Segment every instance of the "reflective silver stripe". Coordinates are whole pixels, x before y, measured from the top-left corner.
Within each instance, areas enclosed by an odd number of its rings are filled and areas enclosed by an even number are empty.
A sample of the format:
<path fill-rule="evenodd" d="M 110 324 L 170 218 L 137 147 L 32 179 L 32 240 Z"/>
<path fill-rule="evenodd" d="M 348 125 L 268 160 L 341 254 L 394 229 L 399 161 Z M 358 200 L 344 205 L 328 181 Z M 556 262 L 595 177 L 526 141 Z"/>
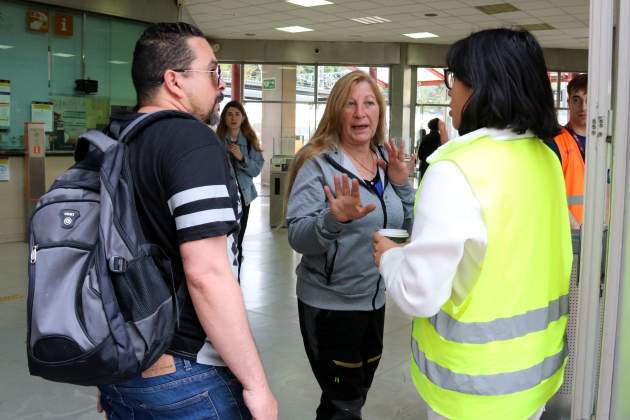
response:
<path fill-rule="evenodd" d="M 176 217 L 175 220 L 177 230 L 209 223 L 229 221 L 235 221 L 236 219 L 232 208 L 224 208 L 220 209 L 206 210 Z"/>
<path fill-rule="evenodd" d="M 168 200 L 168 204 L 171 214 L 173 214 L 174 210 L 178 207 L 189 203 L 206 199 L 229 197 L 228 191 L 226 185 L 210 185 L 206 186 L 193 188 L 176 193 Z"/>
<path fill-rule="evenodd" d="M 551 301 L 547 307 L 532 310 L 525 313 L 508 318 L 502 318 L 487 322 L 461 322 L 454 319 L 447 313 L 443 311 L 428 319 L 440 336 L 447 340 L 460 343 L 481 344 L 499 340 L 505 340 L 523 336 L 527 334 L 546 329 L 550 323 L 557 320 L 562 316 L 568 314 L 569 308 L 568 294 Z"/>
<path fill-rule="evenodd" d="M 583 204 L 583 197 L 581 194 L 580 196 L 576 195 L 568 195 L 567 198 L 568 205 L 579 205 Z"/>
<path fill-rule="evenodd" d="M 540 363 L 529 368 L 514 372 L 485 375 L 472 375 L 456 373 L 432 361 L 428 360 L 423 352 L 419 348 L 416 341 L 412 337 L 412 351 L 415 362 L 420 370 L 432 383 L 441 388 L 466 394 L 493 396 L 503 395 L 530 389 L 537 385 L 544 380 L 550 377 L 560 369 L 567 354 L 566 343 L 560 352 L 546 358 Z"/>

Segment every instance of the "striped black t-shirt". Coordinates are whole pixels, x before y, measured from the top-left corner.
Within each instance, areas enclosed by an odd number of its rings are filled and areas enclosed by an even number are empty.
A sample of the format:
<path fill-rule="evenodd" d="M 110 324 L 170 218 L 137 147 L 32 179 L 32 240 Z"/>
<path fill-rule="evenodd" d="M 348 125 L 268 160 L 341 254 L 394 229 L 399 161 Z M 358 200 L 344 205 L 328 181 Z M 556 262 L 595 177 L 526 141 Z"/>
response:
<path fill-rule="evenodd" d="M 237 186 L 231 174 L 226 150 L 212 130 L 197 120 L 177 118 L 170 118 L 156 121 L 130 142 L 129 149 L 130 165 L 135 185 L 138 211 L 144 232 L 148 240 L 160 246 L 171 259 L 176 287 L 186 281 L 178 245 L 186 242 L 226 235 L 228 245 L 227 254 L 236 278 L 238 260 L 236 242 L 238 232 L 241 209 Z M 208 341 L 197 317 L 189 295 L 187 295 L 180 319 L 180 325 L 169 352 L 206 364 L 223 364 Z M 129 113 L 114 116 L 124 127 L 140 114 Z"/>

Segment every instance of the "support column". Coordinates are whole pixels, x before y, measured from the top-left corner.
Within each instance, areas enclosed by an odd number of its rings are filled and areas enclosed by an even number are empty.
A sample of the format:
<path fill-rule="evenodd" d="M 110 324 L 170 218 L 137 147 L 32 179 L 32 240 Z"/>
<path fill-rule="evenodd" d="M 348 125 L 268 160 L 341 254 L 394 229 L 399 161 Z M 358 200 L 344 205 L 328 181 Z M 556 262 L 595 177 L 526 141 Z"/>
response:
<path fill-rule="evenodd" d="M 284 65 L 263 65 L 262 113 L 262 138 L 265 158 L 268 162 L 273 155 L 294 155 L 295 119 L 296 107 L 295 103 L 296 95 L 296 66 Z M 269 166 L 265 164 L 262 175 L 262 182 L 267 184 L 269 177 Z"/>
<path fill-rule="evenodd" d="M 231 67 L 231 96 L 233 100 L 241 101 L 241 64 L 233 64 Z"/>
<path fill-rule="evenodd" d="M 400 138 L 404 139 L 406 146 L 406 152 L 410 153 L 411 149 L 410 145 L 411 141 L 414 137 L 414 119 L 411 114 L 412 94 L 415 102 L 415 86 L 411 80 L 416 78 L 412 76 L 412 70 L 411 66 L 407 65 L 407 45 L 401 45 L 400 51 L 401 55 L 400 60 L 400 64 L 392 65 L 390 71 L 391 84 L 390 89 L 390 119 L 389 136 L 392 138 Z"/>

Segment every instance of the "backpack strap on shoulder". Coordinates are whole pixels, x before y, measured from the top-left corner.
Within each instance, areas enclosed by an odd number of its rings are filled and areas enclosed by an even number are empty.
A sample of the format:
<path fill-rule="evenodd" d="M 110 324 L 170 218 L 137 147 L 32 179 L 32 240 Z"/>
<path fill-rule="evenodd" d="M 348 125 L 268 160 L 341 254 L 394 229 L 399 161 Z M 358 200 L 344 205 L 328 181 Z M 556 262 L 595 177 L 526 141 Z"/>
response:
<path fill-rule="evenodd" d="M 162 119 L 169 118 L 197 119 L 190 114 L 173 110 L 165 110 L 147 113 L 141 115 L 126 126 L 122 131 L 120 121 L 112 121 L 107 128 L 104 133 L 95 130 L 91 130 L 80 137 L 77 143 L 74 154 L 75 162 L 79 162 L 85 158 L 90 150 L 89 146 L 92 145 L 103 153 L 106 149 L 103 142 L 106 140 L 112 141 L 114 145 L 116 140 L 128 144 L 139 132 L 154 122 Z M 101 147 L 93 142 L 94 137 L 100 137 Z"/>
<path fill-rule="evenodd" d="M 119 141 L 127 144 L 133 140 L 138 133 L 148 126 L 157 121 L 162 119 L 171 118 L 196 119 L 195 117 L 188 113 L 172 110 L 164 110 L 143 114 L 134 120 L 120 132 L 120 126 L 115 120 L 110 126 L 110 130 L 112 133 Z"/>

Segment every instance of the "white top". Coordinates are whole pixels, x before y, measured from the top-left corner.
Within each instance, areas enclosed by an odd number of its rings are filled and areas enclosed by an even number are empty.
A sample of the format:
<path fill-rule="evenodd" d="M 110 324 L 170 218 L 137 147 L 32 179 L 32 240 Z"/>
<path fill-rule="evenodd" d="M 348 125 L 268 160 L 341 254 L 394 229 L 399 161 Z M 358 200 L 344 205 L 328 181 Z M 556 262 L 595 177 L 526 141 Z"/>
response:
<path fill-rule="evenodd" d="M 413 228 L 409 243 L 403 247 L 392 248 L 383 254 L 379 268 L 390 296 L 405 313 L 413 317 L 430 317 L 436 314 L 452 295 L 455 304 L 462 303 L 474 285 L 487 246 L 487 231 L 481 215 L 481 207 L 464 175 L 453 162 L 441 161 L 430 166 L 424 176 L 416 207 Z M 519 136 L 509 129 L 501 130 L 483 128 L 450 141 L 463 142 L 486 135 L 495 140 L 505 140 L 536 137 L 530 130 Z"/>

